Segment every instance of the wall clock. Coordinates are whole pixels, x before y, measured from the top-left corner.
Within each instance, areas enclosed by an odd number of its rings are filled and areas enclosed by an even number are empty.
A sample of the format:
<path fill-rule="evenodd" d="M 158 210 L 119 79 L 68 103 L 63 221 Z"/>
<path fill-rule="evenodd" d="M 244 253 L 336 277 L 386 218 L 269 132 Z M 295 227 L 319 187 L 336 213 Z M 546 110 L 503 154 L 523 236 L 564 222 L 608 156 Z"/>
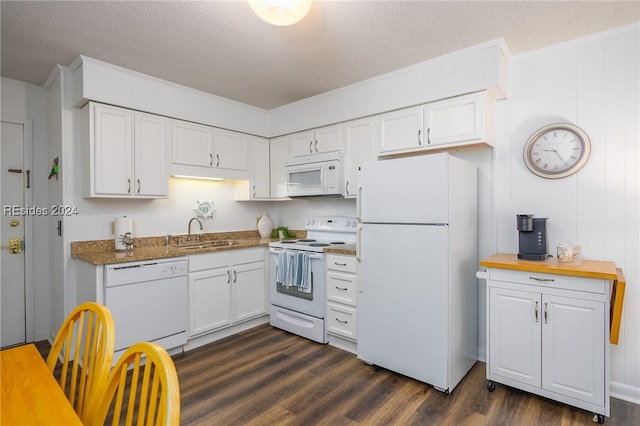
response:
<path fill-rule="evenodd" d="M 591 149 L 591 143 L 587 134 L 577 126 L 567 123 L 556 123 L 542 127 L 530 136 L 525 145 L 523 154 L 525 163 L 530 171 L 541 177 L 553 179 L 566 177 L 580 170 L 587 163 Z"/>

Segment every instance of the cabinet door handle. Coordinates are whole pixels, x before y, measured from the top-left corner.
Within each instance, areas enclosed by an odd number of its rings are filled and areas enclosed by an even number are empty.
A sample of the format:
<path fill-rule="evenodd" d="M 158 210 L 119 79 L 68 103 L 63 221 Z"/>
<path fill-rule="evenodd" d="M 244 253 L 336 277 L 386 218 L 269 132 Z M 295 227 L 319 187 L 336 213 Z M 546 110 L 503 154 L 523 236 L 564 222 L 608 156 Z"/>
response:
<path fill-rule="evenodd" d="M 548 324 L 548 305 L 546 302 L 544 305 L 544 318 L 545 324 Z"/>
<path fill-rule="evenodd" d="M 128 189 L 127 193 L 129 193 L 130 195 L 131 191 L 131 179 L 127 179 L 128 183 Z"/>
<path fill-rule="evenodd" d="M 348 321 L 344 321 L 337 318 L 336 317 L 336 321 L 342 324 L 348 324 Z"/>
<path fill-rule="evenodd" d="M 312 155 L 313 153 L 313 141 L 310 141 L 309 146 L 309 150 Z"/>
<path fill-rule="evenodd" d="M 26 188 L 29 189 L 30 187 L 30 175 L 31 171 L 30 170 L 26 170 L 26 174 L 27 180 Z"/>
<path fill-rule="evenodd" d="M 141 188 L 140 179 L 137 179 L 137 192 L 139 195 Z"/>
<path fill-rule="evenodd" d="M 210 164 L 208 165 L 212 166 L 213 164 L 213 156 L 210 152 L 209 157 L 210 155 Z"/>
<path fill-rule="evenodd" d="M 419 129 L 418 132 L 418 142 L 420 146 L 422 146 L 421 135 L 421 129 Z"/>
<path fill-rule="evenodd" d="M 227 272 L 228 276 L 228 280 L 227 283 L 229 284 L 231 281 L 231 274 L 229 269 Z"/>
<path fill-rule="evenodd" d="M 253 193 L 252 197 L 255 198 L 256 194 L 256 187 L 257 186 L 253 185 Z"/>
<path fill-rule="evenodd" d="M 430 128 L 427 128 L 427 144 L 430 144 Z"/>
<path fill-rule="evenodd" d="M 220 158 L 219 154 L 216 154 L 216 167 L 218 167 L 220 162 Z"/>
<path fill-rule="evenodd" d="M 553 282 L 556 281 L 552 278 L 542 278 L 530 276 L 529 279 L 530 279 L 543 282 Z"/>
<path fill-rule="evenodd" d="M 237 281 L 237 274 L 236 270 L 233 271 L 234 275 L 234 278 L 233 283 L 235 284 Z"/>
<path fill-rule="evenodd" d="M 336 286 L 335 287 L 335 288 L 342 291 L 346 291 L 348 290 L 347 288 L 343 288 Z"/>
<path fill-rule="evenodd" d="M 535 321 L 538 322 L 539 322 L 539 303 L 537 300 L 535 303 Z"/>
<path fill-rule="evenodd" d="M 318 142 L 316 139 L 315 144 L 315 152 L 318 153 L 318 147 L 317 149 Z"/>
<path fill-rule="evenodd" d="M 349 194 L 349 181 L 346 181 L 345 186 L 345 192 L 348 196 Z"/>

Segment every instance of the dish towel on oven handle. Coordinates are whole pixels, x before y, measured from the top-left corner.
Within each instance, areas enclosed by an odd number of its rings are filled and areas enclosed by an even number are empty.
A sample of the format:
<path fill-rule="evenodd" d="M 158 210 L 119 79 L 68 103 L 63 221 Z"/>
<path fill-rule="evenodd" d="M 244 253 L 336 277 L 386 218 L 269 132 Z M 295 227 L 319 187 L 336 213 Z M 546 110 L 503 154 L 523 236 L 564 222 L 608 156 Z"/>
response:
<path fill-rule="evenodd" d="M 296 286 L 301 292 L 308 293 L 312 292 L 312 278 L 309 254 L 302 251 L 283 250 L 279 253 L 276 277 L 276 282 L 287 287 Z"/>
<path fill-rule="evenodd" d="M 288 275 L 290 276 L 290 271 L 289 267 L 291 262 L 290 261 L 293 253 L 288 250 L 281 250 L 278 255 L 278 260 L 276 272 L 276 280 L 277 284 L 281 284 L 286 286 L 290 286 L 291 281 L 287 281 Z"/>
<path fill-rule="evenodd" d="M 305 293 L 311 293 L 312 289 L 312 280 L 310 260 L 309 253 L 305 252 L 299 252 L 297 258 L 297 269 L 298 273 L 295 281 L 300 290 Z"/>

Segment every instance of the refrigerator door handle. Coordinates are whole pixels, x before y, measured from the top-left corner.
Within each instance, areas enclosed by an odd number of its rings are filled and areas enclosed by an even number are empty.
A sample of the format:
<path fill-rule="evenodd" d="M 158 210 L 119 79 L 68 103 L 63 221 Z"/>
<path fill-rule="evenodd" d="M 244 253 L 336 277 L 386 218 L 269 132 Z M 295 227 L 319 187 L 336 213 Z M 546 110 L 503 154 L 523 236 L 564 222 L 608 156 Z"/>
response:
<path fill-rule="evenodd" d="M 362 260 L 360 256 L 361 252 L 361 235 L 363 224 L 359 223 L 357 228 L 356 235 L 356 251 L 357 273 L 357 288 L 358 292 L 364 292 L 365 289 L 363 275 L 361 265 Z"/>
<path fill-rule="evenodd" d="M 357 189 L 356 202 L 356 216 L 359 222 L 362 222 L 361 213 L 361 203 L 362 189 L 362 185 L 358 185 Z"/>

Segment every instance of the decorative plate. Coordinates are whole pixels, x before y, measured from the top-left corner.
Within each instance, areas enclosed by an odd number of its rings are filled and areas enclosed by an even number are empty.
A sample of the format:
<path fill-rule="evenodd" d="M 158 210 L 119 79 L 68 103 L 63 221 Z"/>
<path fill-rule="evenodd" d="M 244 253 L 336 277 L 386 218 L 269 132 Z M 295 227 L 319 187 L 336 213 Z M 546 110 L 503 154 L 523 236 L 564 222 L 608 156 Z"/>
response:
<path fill-rule="evenodd" d="M 205 219 L 212 218 L 214 210 L 212 201 L 196 201 L 196 206 L 194 209 L 196 216 L 201 219 Z"/>

